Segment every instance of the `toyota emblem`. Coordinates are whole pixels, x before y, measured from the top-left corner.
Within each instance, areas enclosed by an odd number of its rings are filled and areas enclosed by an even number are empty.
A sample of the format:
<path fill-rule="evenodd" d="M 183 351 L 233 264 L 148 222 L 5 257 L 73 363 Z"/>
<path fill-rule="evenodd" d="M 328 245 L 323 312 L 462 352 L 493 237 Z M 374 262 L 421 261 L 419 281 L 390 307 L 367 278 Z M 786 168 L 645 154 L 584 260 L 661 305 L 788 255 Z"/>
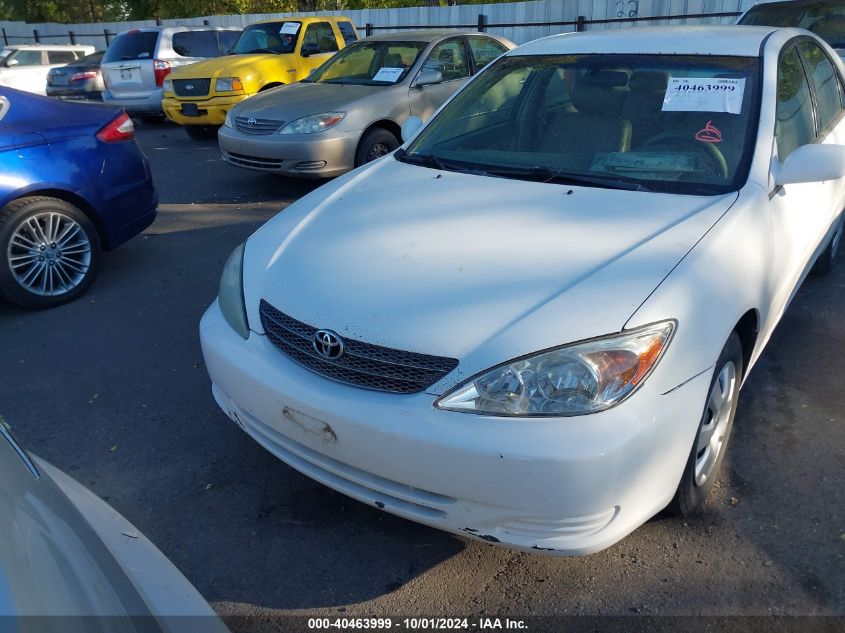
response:
<path fill-rule="evenodd" d="M 256 119 L 254 117 L 250 117 L 247 121 L 248 125 L 253 126 L 255 126 L 257 123 Z"/>
<path fill-rule="evenodd" d="M 344 353 L 344 344 L 339 335 L 329 330 L 318 330 L 313 334 L 312 346 L 317 353 L 324 358 L 331 360 L 337 359 Z"/>

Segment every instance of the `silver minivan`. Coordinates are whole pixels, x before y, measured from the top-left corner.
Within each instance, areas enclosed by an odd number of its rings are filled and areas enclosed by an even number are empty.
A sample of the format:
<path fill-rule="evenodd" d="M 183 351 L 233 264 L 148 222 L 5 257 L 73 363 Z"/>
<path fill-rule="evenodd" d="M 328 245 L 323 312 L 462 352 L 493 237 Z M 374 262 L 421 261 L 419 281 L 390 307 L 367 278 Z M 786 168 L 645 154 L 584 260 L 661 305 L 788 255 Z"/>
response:
<path fill-rule="evenodd" d="M 108 47 L 101 66 L 106 89 L 103 94 L 103 102 L 123 107 L 129 114 L 152 117 L 162 117 L 162 84 L 171 69 L 227 53 L 236 40 L 242 29 L 238 27 L 179 26 L 175 27 L 150 27 L 132 30 L 119 34 Z"/>

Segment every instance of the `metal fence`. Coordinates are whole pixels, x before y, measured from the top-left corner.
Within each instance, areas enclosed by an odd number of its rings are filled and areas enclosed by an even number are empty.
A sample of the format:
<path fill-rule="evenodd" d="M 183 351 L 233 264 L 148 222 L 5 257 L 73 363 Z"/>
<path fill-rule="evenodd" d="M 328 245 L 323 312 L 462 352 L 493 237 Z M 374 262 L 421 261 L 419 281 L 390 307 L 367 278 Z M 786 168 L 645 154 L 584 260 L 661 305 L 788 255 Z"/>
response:
<path fill-rule="evenodd" d="M 520 43 L 560 32 L 621 28 L 643 24 L 669 24 L 730 23 L 755 0 L 533 0 L 531 1 L 494 4 L 462 5 L 447 7 L 417 7 L 344 11 L 329 11 L 318 13 L 286 13 L 250 15 L 204 16 L 195 18 L 71 25 L 0 22 L 0 40 L 4 44 L 27 43 L 60 43 L 89 44 L 101 49 L 107 47 L 113 37 L 122 31 L 156 25 L 169 26 L 187 25 L 244 26 L 260 20 L 308 15 L 345 15 L 354 21 L 361 34 L 418 29 L 442 28 L 493 32 Z"/>

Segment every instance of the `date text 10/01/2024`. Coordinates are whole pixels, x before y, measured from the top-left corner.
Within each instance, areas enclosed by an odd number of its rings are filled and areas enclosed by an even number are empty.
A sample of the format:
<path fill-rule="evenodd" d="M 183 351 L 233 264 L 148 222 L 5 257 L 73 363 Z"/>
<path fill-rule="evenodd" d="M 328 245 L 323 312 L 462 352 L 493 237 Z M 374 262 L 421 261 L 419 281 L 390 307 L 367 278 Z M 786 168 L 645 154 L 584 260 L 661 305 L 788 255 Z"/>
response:
<path fill-rule="evenodd" d="M 524 620 L 507 618 L 488 617 L 475 619 L 465 618 L 438 618 L 416 617 L 396 619 L 388 618 L 351 618 L 308 618 L 308 630 L 388 630 L 397 629 L 413 631 L 426 630 L 527 630 L 528 626 Z"/>

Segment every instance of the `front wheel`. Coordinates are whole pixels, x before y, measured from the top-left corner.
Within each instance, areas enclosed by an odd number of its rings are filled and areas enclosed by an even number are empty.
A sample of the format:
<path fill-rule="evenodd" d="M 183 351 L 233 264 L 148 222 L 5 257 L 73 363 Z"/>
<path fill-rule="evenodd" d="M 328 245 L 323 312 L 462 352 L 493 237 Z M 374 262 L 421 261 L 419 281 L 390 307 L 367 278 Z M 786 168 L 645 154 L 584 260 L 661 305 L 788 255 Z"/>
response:
<path fill-rule="evenodd" d="M 196 140 L 207 140 L 216 139 L 218 130 L 220 126 L 210 125 L 186 125 L 185 130 L 190 138 Z"/>
<path fill-rule="evenodd" d="M 743 357 L 739 336 L 734 331 L 726 343 L 716 364 L 698 430 L 673 503 L 673 509 L 682 516 L 688 516 L 700 510 L 712 489 L 729 443 L 731 431 L 736 411 L 740 385 L 743 373 Z"/>
<path fill-rule="evenodd" d="M 390 132 L 382 128 L 375 128 L 366 133 L 361 140 L 357 149 L 355 163 L 356 167 L 372 161 L 388 154 L 396 149 L 400 144 L 397 138 Z"/>
<path fill-rule="evenodd" d="M 0 266 L 0 295 L 12 302 L 31 308 L 50 308 L 73 300 L 82 295 L 92 283 L 99 265 L 100 245 L 98 234 L 88 217 L 78 208 L 62 200 L 46 197 L 30 197 L 13 201 L 0 211 L 0 251 L 3 255 Z"/>

